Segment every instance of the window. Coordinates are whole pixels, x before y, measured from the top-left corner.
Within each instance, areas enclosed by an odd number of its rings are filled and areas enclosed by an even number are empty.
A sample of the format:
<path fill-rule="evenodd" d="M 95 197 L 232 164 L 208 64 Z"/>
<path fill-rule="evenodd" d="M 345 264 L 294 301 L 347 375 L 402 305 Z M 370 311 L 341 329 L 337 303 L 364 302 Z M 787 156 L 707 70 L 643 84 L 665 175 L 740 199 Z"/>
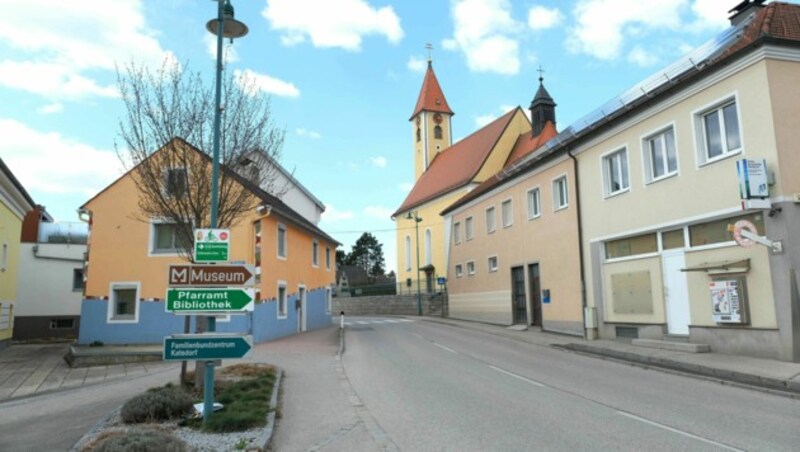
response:
<path fill-rule="evenodd" d="M 410 271 L 412 269 L 411 254 L 411 241 L 410 236 L 407 235 L 405 239 L 405 255 L 406 267 L 406 271 Z"/>
<path fill-rule="evenodd" d="M 288 315 L 288 305 L 287 300 L 286 281 L 279 281 L 278 284 L 277 299 L 278 307 L 278 318 L 286 318 Z"/>
<path fill-rule="evenodd" d="M 605 195 L 609 196 L 621 193 L 625 191 L 629 188 L 629 183 L 627 159 L 627 150 L 624 148 L 602 157 L 603 172 L 604 178 L 604 187 Z"/>
<path fill-rule="evenodd" d="M 682 248 L 684 247 L 684 230 L 683 228 L 675 230 L 662 232 L 662 248 L 665 250 L 669 249 Z"/>
<path fill-rule="evenodd" d="M 326 269 L 329 270 L 331 269 L 331 251 L 329 247 L 326 247 L 326 252 L 325 256 L 326 262 Z"/>
<path fill-rule="evenodd" d="M 465 219 L 465 230 L 466 240 L 471 240 L 473 237 L 473 217 L 469 217 Z"/>
<path fill-rule="evenodd" d="M 488 258 L 488 271 L 491 272 L 496 272 L 498 269 L 498 257 L 496 256 L 492 256 Z"/>
<path fill-rule="evenodd" d="M 568 207 L 568 193 L 567 180 L 566 175 L 558 178 L 553 181 L 553 188 L 554 210 L 559 210 Z"/>
<path fill-rule="evenodd" d="M 330 287 L 326 287 L 325 290 L 325 298 L 326 312 L 327 314 L 331 314 L 332 310 L 332 288 Z"/>
<path fill-rule="evenodd" d="M 455 244 L 460 244 L 461 242 L 461 233 L 460 222 L 456 222 L 455 224 L 454 222 L 454 230 L 453 235 Z"/>
<path fill-rule="evenodd" d="M 425 259 L 426 265 L 431 265 L 432 261 L 432 242 L 431 231 L 430 229 L 426 229 L 424 238 L 425 242 Z"/>
<path fill-rule="evenodd" d="M 74 329 L 74 319 L 51 319 L 49 323 L 50 329 Z"/>
<path fill-rule="evenodd" d="M 470 261 L 466 263 L 467 268 L 467 272 L 470 276 L 475 274 L 475 265 L 474 261 Z"/>
<path fill-rule="evenodd" d="M 74 291 L 81 292 L 84 288 L 84 268 L 78 268 L 74 269 L 73 268 L 72 289 Z"/>
<path fill-rule="evenodd" d="M 282 259 L 286 259 L 287 255 L 287 233 L 286 226 L 282 224 L 278 224 L 277 233 L 277 257 Z"/>
<path fill-rule="evenodd" d="M 136 282 L 124 283 L 111 283 L 110 290 L 110 299 L 108 303 L 108 322 L 133 323 L 138 322 L 139 304 L 139 296 L 140 284 Z"/>
<path fill-rule="evenodd" d="M 416 130 L 416 141 L 419 142 L 421 141 L 421 130 L 418 126 Z"/>
<path fill-rule="evenodd" d="M 676 174 L 678 169 L 677 155 L 676 148 L 674 130 L 670 127 L 649 137 L 644 140 L 644 159 L 646 171 L 646 181 L 649 183 Z"/>
<path fill-rule="evenodd" d="M 459 278 L 463 276 L 463 266 L 460 264 L 456 264 L 455 267 L 455 274 L 457 278 Z"/>
<path fill-rule="evenodd" d="M 513 217 L 512 202 L 510 199 L 505 201 L 501 204 L 502 223 L 504 228 L 510 227 L 513 223 Z"/>
<path fill-rule="evenodd" d="M 3 243 L 2 248 L 2 255 L 0 261 L 0 271 L 6 271 L 6 270 L 8 266 L 8 245 L 7 243 Z"/>
<path fill-rule="evenodd" d="M 541 212 L 540 188 L 535 188 L 528 191 L 527 194 L 528 220 L 540 217 Z"/>
<path fill-rule="evenodd" d="M 763 215 L 759 214 L 751 214 L 743 216 L 718 220 L 689 226 L 689 230 L 690 246 L 694 247 L 729 242 L 733 241 L 732 233 L 728 231 L 727 226 L 739 220 L 747 220 L 755 225 L 759 235 L 764 235 L 765 231 Z"/>
<path fill-rule="evenodd" d="M 185 168 L 168 168 L 164 170 L 164 195 L 171 197 L 181 197 L 185 195 L 187 190 L 188 184 L 187 173 Z"/>
<path fill-rule="evenodd" d="M 609 259 L 618 258 L 644 254 L 655 253 L 658 251 L 656 234 L 652 233 L 605 242 L 606 258 Z"/>
<path fill-rule="evenodd" d="M 312 264 L 315 268 L 319 266 L 319 258 L 318 254 L 319 250 L 319 245 L 317 240 L 313 238 L 312 247 Z"/>
<path fill-rule="evenodd" d="M 151 223 L 152 244 L 151 249 L 151 254 L 166 253 L 177 253 L 179 248 L 181 248 L 181 239 L 179 233 L 181 225 L 173 223 Z"/>
<path fill-rule="evenodd" d="M 495 207 L 490 207 L 486 209 L 486 228 L 487 234 L 492 233 L 496 230 L 495 221 Z"/>
<path fill-rule="evenodd" d="M 695 120 L 702 132 L 702 137 L 697 141 L 703 151 L 699 153 L 699 160 L 701 164 L 728 156 L 740 152 L 742 146 L 736 100 L 717 106 L 698 115 Z"/>
<path fill-rule="evenodd" d="M 437 139 L 442 139 L 443 135 L 443 131 L 441 126 L 437 125 L 434 128 L 434 138 Z"/>

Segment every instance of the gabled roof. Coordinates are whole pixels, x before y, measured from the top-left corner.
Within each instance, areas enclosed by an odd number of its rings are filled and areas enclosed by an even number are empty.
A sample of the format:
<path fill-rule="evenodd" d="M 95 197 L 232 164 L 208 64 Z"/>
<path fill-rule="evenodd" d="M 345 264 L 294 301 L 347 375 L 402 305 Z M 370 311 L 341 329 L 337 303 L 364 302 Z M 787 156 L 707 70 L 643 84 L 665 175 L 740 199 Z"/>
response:
<path fill-rule="evenodd" d="M 30 205 L 32 209 L 36 204 L 28 193 L 1 158 L 0 159 L 0 173 L 4 174 L 19 193 Z"/>
<path fill-rule="evenodd" d="M 448 105 L 434 72 L 430 60 L 428 66 L 418 100 L 410 119 L 412 119 L 421 111 L 427 111 L 445 113 L 452 115 L 454 114 Z"/>
<path fill-rule="evenodd" d="M 717 60 L 721 60 L 756 42 L 761 38 L 768 38 L 791 41 L 800 41 L 800 6 L 783 2 L 773 2 L 758 11 L 755 17 L 744 29 L 741 37 L 721 54 Z"/>
<path fill-rule="evenodd" d="M 517 107 L 465 138 L 439 153 L 434 159 L 429 167 L 418 180 L 402 204 L 393 215 L 394 216 L 418 206 L 443 194 L 469 184 L 478 173 L 515 114 L 522 111 Z"/>
<path fill-rule="evenodd" d="M 506 171 L 512 167 L 524 157 L 531 154 L 538 149 L 557 134 L 555 127 L 549 120 L 545 125 L 543 131 L 535 137 L 531 137 L 531 133 L 524 133 L 519 136 L 513 150 L 506 163 L 503 169 L 482 183 L 446 208 L 441 214 L 444 215 L 460 207 L 490 191 L 507 180 Z"/>

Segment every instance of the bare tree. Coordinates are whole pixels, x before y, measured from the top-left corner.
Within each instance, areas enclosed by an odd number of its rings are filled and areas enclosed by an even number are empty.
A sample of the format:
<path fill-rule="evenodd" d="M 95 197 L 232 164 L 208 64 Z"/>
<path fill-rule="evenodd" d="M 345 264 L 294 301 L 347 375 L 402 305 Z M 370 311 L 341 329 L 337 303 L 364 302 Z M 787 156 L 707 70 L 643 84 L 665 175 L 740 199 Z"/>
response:
<path fill-rule="evenodd" d="M 117 154 L 132 177 L 140 193 L 137 219 L 148 222 L 156 218 L 174 230 L 174 246 L 182 257 L 188 260 L 192 258 L 193 228 L 209 226 L 211 207 L 211 179 L 214 109 L 214 88 L 212 83 L 205 83 L 200 73 L 187 71 L 182 65 L 167 61 L 156 71 L 132 62 L 117 71 L 119 89 L 127 113 L 119 123 L 119 133 L 124 146 L 116 145 Z M 218 228 L 232 227 L 258 204 L 258 198 L 245 185 L 249 183 L 280 198 L 287 188 L 277 183 L 278 165 L 285 134 L 272 121 L 269 98 L 254 86 L 254 80 L 229 75 L 224 78 L 220 149 L 220 169 L 218 199 Z"/>

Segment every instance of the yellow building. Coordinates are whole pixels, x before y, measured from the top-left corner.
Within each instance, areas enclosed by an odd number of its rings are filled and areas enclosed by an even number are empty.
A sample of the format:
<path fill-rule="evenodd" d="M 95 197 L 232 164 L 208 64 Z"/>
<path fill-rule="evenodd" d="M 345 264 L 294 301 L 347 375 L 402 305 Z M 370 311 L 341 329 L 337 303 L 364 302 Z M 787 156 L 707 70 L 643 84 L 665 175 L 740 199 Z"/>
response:
<path fill-rule="evenodd" d="M 29 195 L 4 162 L 0 158 L 0 348 L 7 346 L 13 334 L 13 309 L 17 294 L 17 281 L 22 225 L 26 213 L 34 208 L 35 204 Z"/>

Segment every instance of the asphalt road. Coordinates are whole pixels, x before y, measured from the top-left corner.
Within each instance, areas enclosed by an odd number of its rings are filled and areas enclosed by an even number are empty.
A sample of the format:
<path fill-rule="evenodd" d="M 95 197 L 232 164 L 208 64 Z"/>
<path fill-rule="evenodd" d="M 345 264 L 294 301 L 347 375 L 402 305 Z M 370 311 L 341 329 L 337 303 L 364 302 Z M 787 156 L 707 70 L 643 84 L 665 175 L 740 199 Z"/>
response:
<path fill-rule="evenodd" d="M 388 322 L 381 320 L 351 318 L 346 335 L 346 352 L 341 360 L 349 383 L 376 426 L 371 432 L 374 444 L 364 444 L 363 450 L 394 449 L 405 451 L 440 450 L 476 451 L 551 450 L 710 450 L 797 451 L 800 446 L 800 401 L 792 399 L 593 358 L 540 346 L 524 344 L 499 337 L 428 322 Z"/>

